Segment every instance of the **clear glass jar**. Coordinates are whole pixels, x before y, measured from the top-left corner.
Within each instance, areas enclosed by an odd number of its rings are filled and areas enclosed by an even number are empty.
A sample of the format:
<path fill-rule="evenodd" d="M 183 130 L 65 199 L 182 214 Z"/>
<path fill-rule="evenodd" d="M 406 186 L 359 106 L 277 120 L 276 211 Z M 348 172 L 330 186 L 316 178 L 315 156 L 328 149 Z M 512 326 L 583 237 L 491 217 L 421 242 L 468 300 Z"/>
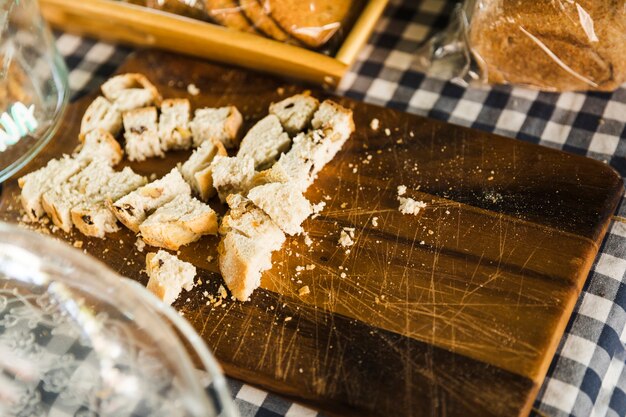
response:
<path fill-rule="evenodd" d="M 0 383 L 0 416 L 50 415 L 103 416 L 146 416 L 233 417 L 237 415 L 223 375 L 217 363 L 198 334 L 173 308 L 162 303 L 137 282 L 118 276 L 101 263 L 60 241 L 0 222 L 0 369 L 0 375 L 21 375 L 12 378 L 8 385 Z M 18 371 L 6 372 L 7 356 L 16 358 L 7 362 L 17 364 Z M 19 363 L 30 364 L 22 373 Z M 197 369 L 194 362 L 205 369 Z"/>
<path fill-rule="evenodd" d="M 0 0 L 0 183 L 9 177 L 33 158 L 53 136 L 61 118 L 69 93 L 66 67 L 55 46 L 54 40 L 40 13 L 37 0 Z"/>

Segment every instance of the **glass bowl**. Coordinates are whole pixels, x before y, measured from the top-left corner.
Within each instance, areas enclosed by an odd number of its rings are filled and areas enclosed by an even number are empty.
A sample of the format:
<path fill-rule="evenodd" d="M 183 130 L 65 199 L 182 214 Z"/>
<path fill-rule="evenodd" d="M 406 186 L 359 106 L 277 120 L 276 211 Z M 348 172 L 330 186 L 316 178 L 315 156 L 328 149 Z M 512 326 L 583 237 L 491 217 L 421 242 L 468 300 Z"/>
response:
<path fill-rule="evenodd" d="M 208 417 L 220 415 L 225 417 L 238 416 L 224 378 L 217 363 L 191 325 L 171 307 L 164 304 L 138 283 L 119 276 L 98 261 L 60 241 L 0 222 L 0 369 L 0 374 L 8 377 L 0 386 L 0 416 L 70 415 L 75 416 L 171 416 Z M 205 369 L 196 369 L 195 361 Z"/>

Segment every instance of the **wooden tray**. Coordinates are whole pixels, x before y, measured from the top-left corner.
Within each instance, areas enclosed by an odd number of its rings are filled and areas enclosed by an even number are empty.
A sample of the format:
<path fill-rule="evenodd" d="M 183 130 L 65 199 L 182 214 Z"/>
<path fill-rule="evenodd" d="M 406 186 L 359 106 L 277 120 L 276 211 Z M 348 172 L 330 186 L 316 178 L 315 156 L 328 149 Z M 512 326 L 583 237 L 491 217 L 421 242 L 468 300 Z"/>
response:
<path fill-rule="evenodd" d="M 157 47 L 176 52 L 264 71 L 334 87 L 338 84 L 356 58 L 358 53 L 366 43 L 376 23 L 383 12 L 388 0 L 369 0 L 335 55 L 331 56 L 279 42 L 258 35 L 237 31 L 213 24 L 122 2 L 107 0 L 39 0 L 43 15 L 50 24 L 65 31 L 133 45 Z"/>
<path fill-rule="evenodd" d="M 182 250 L 181 258 L 197 264 L 203 283 L 175 303 L 208 343 L 228 374 L 308 403 L 334 415 L 367 416 L 527 416 L 624 188 L 621 179 L 609 166 L 593 160 L 412 115 L 340 98 L 340 103 L 353 108 L 357 131 L 336 158 L 323 170 L 307 195 L 312 202 L 326 201 L 327 205 L 319 217 L 307 220 L 304 226 L 315 243 L 309 248 L 302 237 L 291 238 L 274 257 L 275 264 L 249 302 L 228 301 L 218 308 L 207 306 L 203 291 L 215 294 L 222 281 L 215 260 L 207 262 L 207 256 L 216 256 L 217 237 L 208 237 Z M 203 93 L 191 98 L 193 106 L 235 104 L 246 117 L 246 128 L 266 114 L 269 103 L 296 92 L 302 88 L 274 78 L 158 52 L 143 52 L 133 55 L 119 71 L 141 71 L 157 84 L 165 97 L 185 97 L 187 83 L 194 82 Z M 124 229 L 105 240 L 87 239 L 78 233 L 60 238 L 84 241 L 84 249 L 124 275 L 145 283 L 144 257 L 135 247 L 135 235 Z M 71 105 L 57 137 L 22 173 L 28 172 L 76 146 L 80 117 L 93 96 Z M 13 222 L 21 218 L 15 179 L 6 182 L 0 201 L 0 218 Z M 417 217 L 399 213 L 396 187 L 406 184 L 410 196 L 429 204 Z M 139 172 L 163 174 L 189 154 L 183 152 L 145 163 L 129 164 Z M 355 227 L 356 242 L 349 254 L 337 244 L 341 227 Z M 308 284 L 311 294 L 300 297 L 297 290 Z M 373 117 L 381 121 L 377 132 L 369 127 Z M 306 265 L 316 265 L 314 270 L 296 271 Z"/>

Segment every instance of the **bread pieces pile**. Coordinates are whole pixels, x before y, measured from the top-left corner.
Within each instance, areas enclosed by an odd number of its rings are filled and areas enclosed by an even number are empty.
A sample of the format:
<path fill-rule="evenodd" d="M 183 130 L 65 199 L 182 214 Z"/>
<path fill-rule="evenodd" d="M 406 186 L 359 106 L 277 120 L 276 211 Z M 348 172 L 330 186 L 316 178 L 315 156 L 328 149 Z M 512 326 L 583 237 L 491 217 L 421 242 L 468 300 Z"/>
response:
<path fill-rule="evenodd" d="M 218 234 L 222 237 L 218 247 L 220 271 L 233 296 L 244 302 L 259 285 L 263 271 L 271 268 L 272 252 L 280 249 L 287 236 L 303 233 L 302 223 L 314 212 L 304 194 L 324 165 L 329 163 L 354 131 L 351 111 L 330 100 L 320 103 L 308 94 L 295 95 L 270 106 L 268 115 L 259 121 L 238 141 L 242 116 L 234 106 L 198 109 L 191 120 L 191 106 L 187 99 L 162 99 L 156 88 L 142 74 L 124 74 L 112 78 L 102 85 L 102 95 L 92 102 L 82 120 L 80 134 L 81 146 L 74 154 L 50 161 L 46 166 L 19 179 L 23 207 L 33 221 L 47 214 L 56 226 L 68 233 L 74 226 L 85 235 L 101 238 L 119 229 L 118 222 L 140 235 L 145 244 L 174 251 L 209 234 Z M 147 256 L 148 288 L 168 303 L 174 302 L 183 288 L 190 289 L 193 285 L 194 267 L 163 251 Z M 187 161 L 174 168 L 166 175 L 151 182 L 127 168 L 114 170 L 125 154 L 115 137 L 123 135 L 127 159 L 136 161 L 163 156 L 169 150 L 196 148 Z M 220 223 L 216 213 L 206 202 L 216 196 L 230 208 Z"/>

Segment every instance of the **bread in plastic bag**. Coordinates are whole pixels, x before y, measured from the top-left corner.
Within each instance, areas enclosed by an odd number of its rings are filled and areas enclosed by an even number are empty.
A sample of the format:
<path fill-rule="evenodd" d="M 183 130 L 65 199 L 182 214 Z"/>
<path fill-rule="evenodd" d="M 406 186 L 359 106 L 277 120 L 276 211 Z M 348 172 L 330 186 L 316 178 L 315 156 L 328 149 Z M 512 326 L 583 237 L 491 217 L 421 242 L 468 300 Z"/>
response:
<path fill-rule="evenodd" d="M 547 91 L 596 90 L 610 91 L 616 88 L 626 80 L 626 6 L 623 0 L 466 0 L 455 12 L 451 23 L 447 30 L 435 36 L 421 52 L 418 63 L 430 72 L 465 81 L 479 80 L 483 82 L 524 85 Z"/>

